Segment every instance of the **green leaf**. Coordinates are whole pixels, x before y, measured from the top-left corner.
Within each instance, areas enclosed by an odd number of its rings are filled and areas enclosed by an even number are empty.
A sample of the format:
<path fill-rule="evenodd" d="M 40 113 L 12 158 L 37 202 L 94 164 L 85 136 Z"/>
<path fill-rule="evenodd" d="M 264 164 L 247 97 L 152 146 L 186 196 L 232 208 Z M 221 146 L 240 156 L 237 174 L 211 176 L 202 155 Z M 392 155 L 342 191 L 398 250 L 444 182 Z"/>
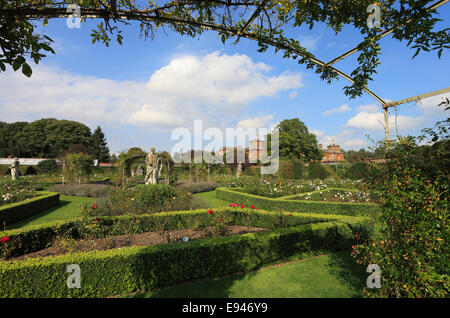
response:
<path fill-rule="evenodd" d="M 20 68 L 21 64 L 17 59 L 13 62 L 12 66 L 14 71 L 16 71 Z"/>
<path fill-rule="evenodd" d="M 0 62 L 0 69 L 3 71 L 7 70 L 6 69 L 6 67 L 4 63 Z"/>
<path fill-rule="evenodd" d="M 40 43 L 39 46 L 46 51 L 53 52 L 51 53 L 55 54 L 54 50 L 48 45 L 45 43 Z"/>
<path fill-rule="evenodd" d="M 31 68 L 27 63 L 24 63 L 22 66 L 22 72 L 25 76 L 30 77 L 31 77 L 32 73 L 32 69 Z"/>

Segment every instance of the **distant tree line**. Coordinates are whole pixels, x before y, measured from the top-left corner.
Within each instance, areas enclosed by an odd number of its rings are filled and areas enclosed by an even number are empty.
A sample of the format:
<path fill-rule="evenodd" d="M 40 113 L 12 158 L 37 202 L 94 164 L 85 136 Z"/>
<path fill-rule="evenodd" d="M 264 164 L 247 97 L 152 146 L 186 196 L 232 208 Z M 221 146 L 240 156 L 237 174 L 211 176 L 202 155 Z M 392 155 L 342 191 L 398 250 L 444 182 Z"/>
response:
<path fill-rule="evenodd" d="M 99 125 L 92 134 L 90 128 L 83 124 L 75 121 L 63 120 L 59 120 L 52 118 L 42 119 L 31 122 L 14 122 L 12 123 L 0 122 L 0 157 L 14 156 L 18 157 L 37 158 L 57 158 L 62 156 L 70 147 L 84 149 L 82 152 L 87 153 L 103 162 L 107 162 L 110 158 L 109 149 L 103 132 Z"/>
<path fill-rule="evenodd" d="M 344 151 L 344 159 L 352 163 L 362 161 L 367 158 L 381 158 L 379 154 L 361 148 L 359 151 L 352 150 L 346 151 Z"/>

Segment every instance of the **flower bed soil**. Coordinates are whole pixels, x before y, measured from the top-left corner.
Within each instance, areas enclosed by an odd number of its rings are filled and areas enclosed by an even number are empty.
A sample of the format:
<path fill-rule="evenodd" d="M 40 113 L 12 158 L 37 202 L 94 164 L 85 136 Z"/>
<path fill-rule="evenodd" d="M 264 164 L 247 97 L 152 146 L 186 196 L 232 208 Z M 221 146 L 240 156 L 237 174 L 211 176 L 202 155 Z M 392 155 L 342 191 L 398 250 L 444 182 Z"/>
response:
<path fill-rule="evenodd" d="M 189 240 L 194 240 L 222 236 L 242 235 L 243 234 L 269 230 L 264 228 L 239 226 L 223 226 L 221 227 L 210 227 L 195 229 L 185 229 L 165 231 L 151 232 L 135 234 L 112 236 L 96 239 L 82 240 L 66 239 L 56 240 L 50 247 L 20 256 L 10 258 L 6 261 L 11 261 L 20 260 L 28 258 L 45 257 L 52 257 L 70 253 L 98 250 L 119 249 L 124 247 L 153 245 L 158 244 L 164 244 L 181 241 L 187 236 Z"/>

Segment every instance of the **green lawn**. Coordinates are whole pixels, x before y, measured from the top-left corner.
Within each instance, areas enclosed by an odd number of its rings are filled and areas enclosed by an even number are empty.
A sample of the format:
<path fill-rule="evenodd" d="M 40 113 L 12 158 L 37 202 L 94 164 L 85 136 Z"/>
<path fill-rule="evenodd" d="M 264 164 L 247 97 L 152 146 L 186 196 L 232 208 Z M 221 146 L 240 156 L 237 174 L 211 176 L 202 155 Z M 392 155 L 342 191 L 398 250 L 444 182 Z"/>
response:
<path fill-rule="evenodd" d="M 129 295 L 124 297 L 149 298 L 271 298 L 339 298 L 360 297 L 367 278 L 364 268 L 354 262 L 350 255 L 350 251 L 343 251 L 306 259 L 274 267 L 270 267 L 256 271 L 242 274 L 238 274 L 216 279 L 187 283 L 159 290 Z"/>
<path fill-rule="evenodd" d="M 30 225 L 46 223 L 58 220 L 66 220 L 78 217 L 80 214 L 82 205 L 85 203 L 90 203 L 95 200 L 91 198 L 61 195 L 59 205 L 50 209 L 46 211 L 33 216 L 29 218 L 14 224 L 7 228 L 9 229 L 13 229 L 22 227 Z"/>
<path fill-rule="evenodd" d="M 222 207 L 231 205 L 229 204 L 231 203 L 217 198 L 216 197 L 216 192 L 214 189 L 213 191 L 198 193 L 194 194 L 194 196 L 201 198 L 206 202 L 209 207 L 214 208 Z"/>

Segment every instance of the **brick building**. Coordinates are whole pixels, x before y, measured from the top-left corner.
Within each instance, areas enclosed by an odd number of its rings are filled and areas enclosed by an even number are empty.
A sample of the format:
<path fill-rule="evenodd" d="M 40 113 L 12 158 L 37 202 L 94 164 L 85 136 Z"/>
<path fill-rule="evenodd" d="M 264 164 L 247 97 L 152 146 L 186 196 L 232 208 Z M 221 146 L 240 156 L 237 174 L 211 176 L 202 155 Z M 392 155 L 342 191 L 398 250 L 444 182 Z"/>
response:
<path fill-rule="evenodd" d="M 321 144 L 319 144 L 319 149 L 323 151 L 324 151 L 324 156 L 321 162 L 333 162 L 340 161 L 344 160 L 344 154 L 341 150 L 339 145 L 335 145 L 333 140 L 332 144 L 327 146 L 327 149 L 323 149 Z"/>

